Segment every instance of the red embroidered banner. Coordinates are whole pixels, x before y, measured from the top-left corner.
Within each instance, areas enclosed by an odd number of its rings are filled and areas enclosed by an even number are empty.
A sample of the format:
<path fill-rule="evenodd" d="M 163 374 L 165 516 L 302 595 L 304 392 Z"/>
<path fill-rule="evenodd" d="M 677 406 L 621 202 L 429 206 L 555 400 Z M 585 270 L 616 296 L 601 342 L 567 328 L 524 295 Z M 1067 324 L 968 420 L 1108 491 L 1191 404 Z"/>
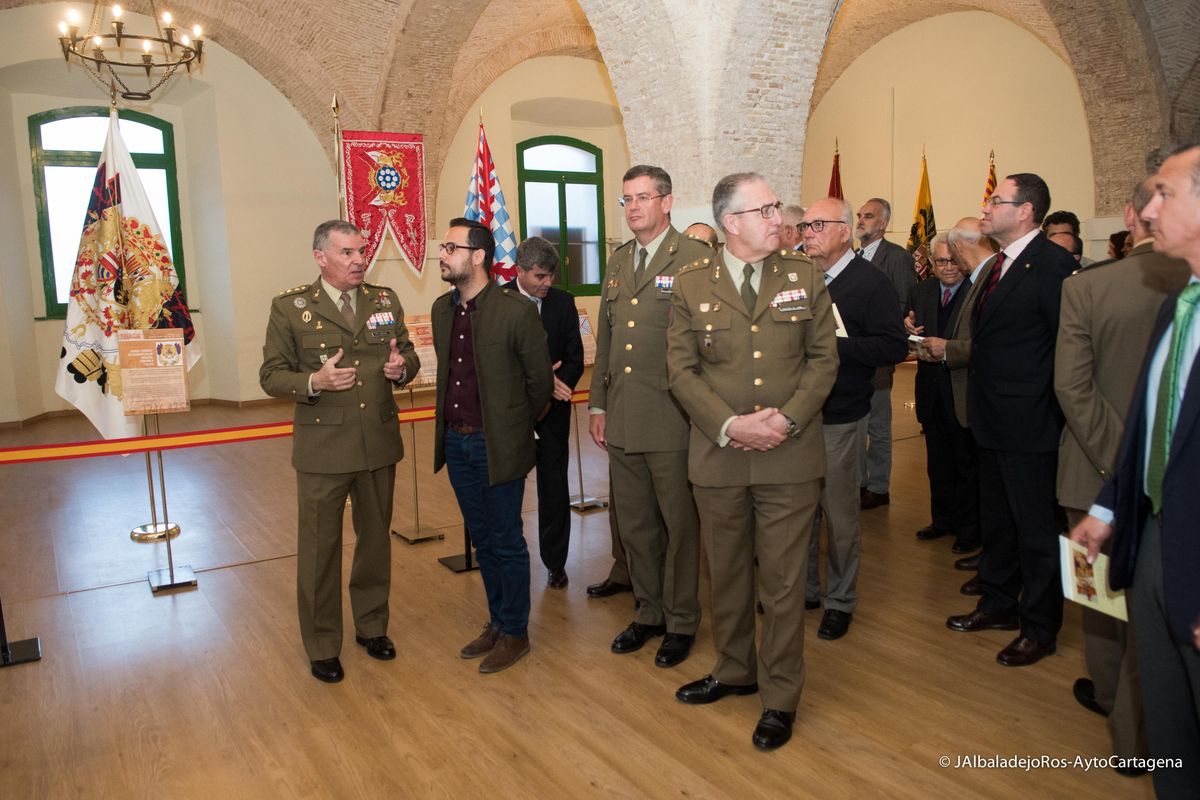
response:
<path fill-rule="evenodd" d="M 418 275 L 422 272 L 427 242 L 425 208 L 423 135 L 347 130 L 342 132 L 342 159 L 348 221 L 360 228 L 367 241 L 367 263 L 372 265 L 385 234 L 389 231 L 406 261 Z"/>

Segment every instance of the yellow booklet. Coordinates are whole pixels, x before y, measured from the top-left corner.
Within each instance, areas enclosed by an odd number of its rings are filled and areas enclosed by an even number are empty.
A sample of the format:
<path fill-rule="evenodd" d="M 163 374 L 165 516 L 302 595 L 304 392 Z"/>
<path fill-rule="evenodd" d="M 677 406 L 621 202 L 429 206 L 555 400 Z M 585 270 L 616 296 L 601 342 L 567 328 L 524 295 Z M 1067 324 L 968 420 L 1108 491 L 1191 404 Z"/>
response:
<path fill-rule="evenodd" d="M 1109 556 L 1100 553 L 1093 564 L 1088 564 L 1086 547 L 1069 539 L 1065 536 L 1060 536 L 1061 569 L 1064 598 L 1123 621 L 1128 621 L 1128 614 L 1124 591 L 1112 591 L 1109 586 Z"/>

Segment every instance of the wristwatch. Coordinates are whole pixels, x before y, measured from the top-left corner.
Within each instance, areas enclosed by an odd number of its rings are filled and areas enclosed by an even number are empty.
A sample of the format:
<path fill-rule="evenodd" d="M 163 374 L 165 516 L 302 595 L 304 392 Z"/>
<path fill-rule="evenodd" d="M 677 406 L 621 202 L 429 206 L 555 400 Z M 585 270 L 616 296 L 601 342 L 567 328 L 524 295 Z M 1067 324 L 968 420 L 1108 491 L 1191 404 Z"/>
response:
<path fill-rule="evenodd" d="M 785 434 L 789 438 L 795 438 L 800 434 L 800 429 L 796 422 L 785 414 L 784 417 L 787 421 L 787 426 Z"/>

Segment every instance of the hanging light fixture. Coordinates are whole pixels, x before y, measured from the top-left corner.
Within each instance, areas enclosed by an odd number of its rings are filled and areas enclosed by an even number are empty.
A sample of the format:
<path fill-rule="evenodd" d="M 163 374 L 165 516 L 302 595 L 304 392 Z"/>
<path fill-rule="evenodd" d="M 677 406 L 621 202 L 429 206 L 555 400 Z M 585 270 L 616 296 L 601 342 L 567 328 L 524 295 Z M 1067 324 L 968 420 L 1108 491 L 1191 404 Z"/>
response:
<path fill-rule="evenodd" d="M 93 6 L 90 24 L 85 34 L 81 26 L 81 18 L 78 11 L 70 9 L 65 20 L 58 22 L 59 41 L 65 60 L 70 64 L 74 57 L 99 83 L 127 100 L 146 101 L 182 67 L 190 73 L 193 64 L 200 65 L 203 54 L 203 33 L 199 25 L 192 26 L 191 33 L 180 33 L 170 11 L 158 13 L 154 0 L 149 1 L 156 29 L 151 33 L 127 32 L 122 7 L 115 3 L 106 8 L 97 0 Z M 144 72 L 147 83 L 146 90 L 132 89 L 126 81 Z M 107 17 L 110 23 L 107 29 L 101 28 Z"/>

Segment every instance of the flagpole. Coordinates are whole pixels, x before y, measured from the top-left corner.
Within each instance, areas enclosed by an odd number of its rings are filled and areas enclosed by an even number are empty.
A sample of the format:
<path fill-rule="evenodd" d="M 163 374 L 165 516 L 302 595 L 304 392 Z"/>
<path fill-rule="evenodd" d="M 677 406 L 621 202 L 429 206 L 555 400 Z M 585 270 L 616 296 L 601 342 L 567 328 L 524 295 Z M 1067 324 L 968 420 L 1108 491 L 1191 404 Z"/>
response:
<path fill-rule="evenodd" d="M 348 216 L 347 212 L 346 195 L 344 184 L 344 176 L 342 168 L 342 137 L 340 125 L 340 110 L 336 93 L 332 98 L 331 109 L 333 120 L 335 174 L 339 199 L 339 219 L 346 220 Z"/>
<path fill-rule="evenodd" d="M 409 423 L 411 435 L 411 448 L 408 459 L 412 465 L 412 496 L 414 519 L 414 527 L 410 530 L 398 531 L 393 529 L 391 533 L 406 541 L 410 545 L 434 539 L 444 540 L 444 534 L 430 528 L 422 528 L 420 518 L 417 467 L 417 444 L 415 420 Z M 414 391 L 410 382 L 408 389 L 409 399 L 409 408 L 415 408 L 415 400 Z"/>
<path fill-rule="evenodd" d="M 581 455 L 582 448 L 578 420 L 578 404 L 572 402 L 572 416 L 576 445 L 576 451 L 577 471 L 580 494 L 571 498 L 570 507 L 579 512 L 582 512 L 597 508 L 603 508 L 608 506 L 608 502 L 599 498 L 587 495 L 584 486 Z"/>

